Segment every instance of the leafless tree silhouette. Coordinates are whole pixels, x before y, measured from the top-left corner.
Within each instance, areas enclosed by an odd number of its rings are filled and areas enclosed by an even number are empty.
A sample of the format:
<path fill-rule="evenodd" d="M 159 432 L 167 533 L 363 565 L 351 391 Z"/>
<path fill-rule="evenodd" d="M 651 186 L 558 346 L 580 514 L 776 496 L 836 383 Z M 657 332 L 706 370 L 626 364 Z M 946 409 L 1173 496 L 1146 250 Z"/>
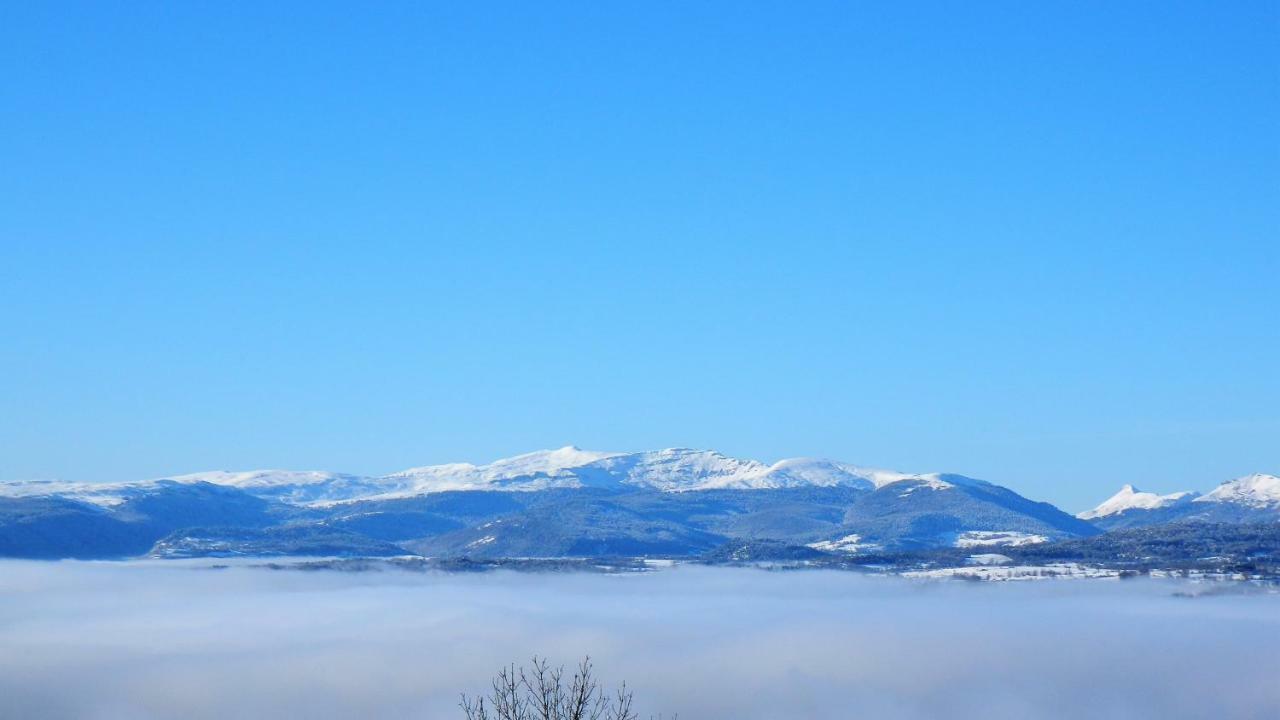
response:
<path fill-rule="evenodd" d="M 467 720 L 638 720 L 632 708 L 632 694 L 624 683 L 611 693 L 603 691 L 594 675 L 590 658 L 584 658 L 570 677 L 566 677 L 563 665 L 554 667 L 545 659 L 534 656 L 530 669 L 513 665 L 502 669 L 493 680 L 489 694 L 471 697 L 464 694 L 460 704 Z"/>

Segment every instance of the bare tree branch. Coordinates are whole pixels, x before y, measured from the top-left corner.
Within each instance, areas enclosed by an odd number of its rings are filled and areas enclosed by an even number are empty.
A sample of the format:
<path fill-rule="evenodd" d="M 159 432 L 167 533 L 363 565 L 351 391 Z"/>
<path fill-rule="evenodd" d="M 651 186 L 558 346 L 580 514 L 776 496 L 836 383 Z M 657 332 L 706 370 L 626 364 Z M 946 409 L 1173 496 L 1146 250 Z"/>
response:
<path fill-rule="evenodd" d="M 590 657 L 586 657 L 579 663 L 571 678 L 566 678 L 563 666 L 552 666 L 547 659 L 534 656 L 528 669 L 512 665 L 502 669 L 492 680 L 489 695 L 472 698 L 463 694 L 460 704 L 465 720 L 639 720 L 633 706 L 633 695 L 624 682 L 610 694 L 602 690 L 596 677 Z"/>

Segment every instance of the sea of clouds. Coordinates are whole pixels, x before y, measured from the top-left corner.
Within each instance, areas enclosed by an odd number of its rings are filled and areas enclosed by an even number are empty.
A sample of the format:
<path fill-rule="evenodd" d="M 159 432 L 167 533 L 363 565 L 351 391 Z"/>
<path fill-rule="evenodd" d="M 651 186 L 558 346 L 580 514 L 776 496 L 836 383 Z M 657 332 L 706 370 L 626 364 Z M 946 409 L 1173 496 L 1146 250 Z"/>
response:
<path fill-rule="evenodd" d="M 1205 588 L 1149 581 L 1070 581 L 991 585 L 956 582 L 918 582 L 845 573 L 682 568 L 641 575 L 339 573 L 264 570 L 238 566 L 218 571 L 176 562 L 93 563 L 0 561 L 0 718 L 116 720 L 262 718 L 356 719 L 459 718 L 458 693 L 481 691 L 498 667 L 540 654 L 568 664 L 589 652 L 605 682 L 627 681 L 644 713 L 685 719 L 869 718 L 881 720 L 939 718 L 1259 718 L 1280 716 L 1280 594 L 1242 593 L 1179 597 L 1175 591 Z"/>

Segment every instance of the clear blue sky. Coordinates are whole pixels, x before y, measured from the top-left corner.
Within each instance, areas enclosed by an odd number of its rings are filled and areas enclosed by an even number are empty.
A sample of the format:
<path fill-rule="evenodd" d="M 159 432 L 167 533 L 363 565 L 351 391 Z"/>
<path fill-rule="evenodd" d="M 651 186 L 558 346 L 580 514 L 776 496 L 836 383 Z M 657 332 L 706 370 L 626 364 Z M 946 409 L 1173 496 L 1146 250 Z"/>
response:
<path fill-rule="evenodd" d="M 562 444 L 621 450 L 693 445 L 766 460 L 809 454 L 907 470 L 963 471 L 1078 511 L 1130 481 L 1155 490 L 1205 489 L 1236 474 L 1280 470 L 1280 7 L 1275 3 L 696 3 L 382 3 L 4 3 L 0 22 L 0 478 L 119 480 L 214 468 L 320 468 L 373 474 L 436 461 L 477 461 Z"/>

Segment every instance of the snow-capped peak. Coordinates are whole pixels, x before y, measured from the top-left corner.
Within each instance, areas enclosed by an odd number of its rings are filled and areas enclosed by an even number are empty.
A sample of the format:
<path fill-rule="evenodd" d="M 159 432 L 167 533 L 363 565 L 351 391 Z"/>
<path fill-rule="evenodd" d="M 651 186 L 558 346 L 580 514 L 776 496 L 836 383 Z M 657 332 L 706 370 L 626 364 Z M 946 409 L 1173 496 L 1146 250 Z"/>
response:
<path fill-rule="evenodd" d="M 757 487 L 756 480 L 769 469 L 760 462 L 730 457 L 715 451 L 680 448 L 670 448 L 661 450 L 616 455 L 584 468 L 584 478 L 590 484 L 603 484 L 618 483 L 670 492 L 713 489 Z"/>
<path fill-rule="evenodd" d="M 1280 507 L 1280 477 L 1268 474 L 1256 473 L 1225 482 L 1212 491 L 1196 499 L 1196 502 L 1226 502 L 1261 508 L 1272 507 Z"/>
<path fill-rule="evenodd" d="M 588 484 L 607 484 L 610 477 L 616 482 L 668 492 L 682 492 L 719 489 L 774 489 L 804 487 L 849 487 L 870 490 L 906 480 L 924 483 L 932 489 L 946 489 L 959 485 L 975 485 L 983 482 L 961 476 L 940 474 L 913 474 L 863 467 L 831 460 L 812 458 L 790 458 L 768 465 L 757 461 L 733 458 L 714 451 L 674 448 L 664 450 L 617 455 L 574 470 Z"/>
<path fill-rule="evenodd" d="M 218 470 L 171 476 L 160 479 L 185 484 L 191 484 L 200 482 L 244 488 L 258 488 L 282 485 L 307 485 L 331 482 L 342 475 L 324 471 L 259 470 L 234 472 Z"/>
<path fill-rule="evenodd" d="M 1133 509 L 1155 509 L 1189 501 L 1198 496 L 1198 492 L 1184 491 L 1163 495 L 1140 491 L 1130 484 L 1125 484 L 1120 491 L 1093 509 L 1078 514 L 1077 517 L 1085 520 L 1103 517 Z"/>
<path fill-rule="evenodd" d="M 772 481 L 775 486 L 842 486 L 865 487 L 871 490 L 896 481 L 917 477 L 912 475 L 890 471 L 862 467 L 825 459 L 809 458 L 791 458 L 778 461 L 768 468 L 763 477 Z"/>
<path fill-rule="evenodd" d="M 573 446 L 567 446 L 554 450 L 541 450 L 495 461 L 485 465 L 475 465 L 468 463 L 455 463 L 412 468 L 384 477 L 396 494 L 417 494 L 450 490 L 501 489 L 542 489 L 559 486 L 578 486 L 579 484 L 570 471 L 595 462 L 616 456 L 617 453 L 585 451 Z M 523 479 L 519 487 L 503 487 L 518 479 Z"/>
<path fill-rule="evenodd" d="M 758 487 L 842 486 L 878 489 L 897 482 L 908 481 L 922 483 L 932 489 L 946 489 L 956 486 L 982 485 L 983 481 L 958 475 L 939 473 L 906 473 L 897 471 L 864 467 L 831 460 L 811 458 L 792 458 L 782 460 L 768 467 L 759 479 Z"/>

